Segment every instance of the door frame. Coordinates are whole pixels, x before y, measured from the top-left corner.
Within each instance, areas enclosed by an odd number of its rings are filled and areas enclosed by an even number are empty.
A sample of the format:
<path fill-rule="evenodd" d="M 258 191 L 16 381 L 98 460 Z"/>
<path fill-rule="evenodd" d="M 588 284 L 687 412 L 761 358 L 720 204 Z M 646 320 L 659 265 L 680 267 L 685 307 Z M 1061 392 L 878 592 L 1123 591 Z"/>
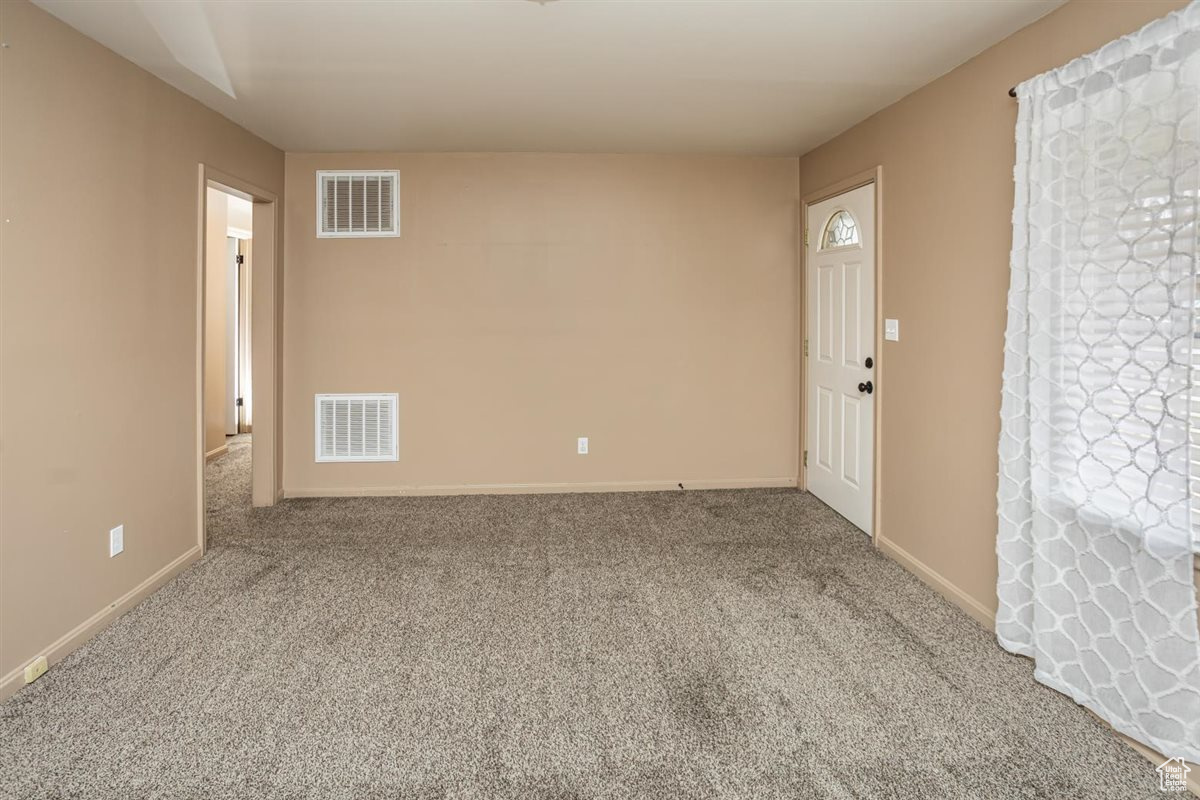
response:
<path fill-rule="evenodd" d="M 281 420 L 279 377 L 282 373 L 279 359 L 281 334 L 280 320 L 282 273 L 279 262 L 281 227 L 278 197 L 273 193 L 201 162 L 198 166 L 197 194 L 196 341 L 195 445 L 197 518 L 196 536 L 202 555 L 206 550 L 205 450 L 204 445 L 205 419 L 204 398 L 205 318 L 207 189 L 211 187 L 252 202 L 256 266 L 251 271 L 251 304 L 255 310 L 251 320 L 251 380 L 255 393 L 255 429 L 251 445 L 252 467 L 252 502 L 255 507 L 272 505 L 282 497 L 280 462 Z"/>
<path fill-rule="evenodd" d="M 807 491 L 807 469 L 802 455 L 808 447 L 807 421 L 808 417 L 808 357 L 805 352 L 805 340 L 808 334 L 807 304 L 808 246 L 805 242 L 806 233 L 817 234 L 809 230 L 809 206 L 873 183 L 875 188 L 875 261 L 874 265 L 875 295 L 875 383 L 873 459 L 872 542 L 877 546 L 882 537 L 881 493 L 882 479 L 881 460 L 882 412 L 886 391 L 884 372 L 886 362 L 883 351 L 883 204 L 883 169 L 880 165 L 849 177 L 803 196 L 801 202 L 799 301 L 800 326 L 798 348 L 800 363 L 800 439 L 798 453 L 798 488 Z"/>

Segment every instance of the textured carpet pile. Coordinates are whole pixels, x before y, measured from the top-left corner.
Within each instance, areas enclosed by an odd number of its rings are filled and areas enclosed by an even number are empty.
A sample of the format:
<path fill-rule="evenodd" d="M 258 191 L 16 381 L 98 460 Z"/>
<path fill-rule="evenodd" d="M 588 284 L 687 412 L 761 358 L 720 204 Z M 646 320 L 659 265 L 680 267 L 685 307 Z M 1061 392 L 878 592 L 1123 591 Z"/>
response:
<path fill-rule="evenodd" d="M 868 539 L 805 492 L 779 490 L 614 494 L 293 500 L 263 511 L 249 509 L 249 444 L 242 439 L 209 468 L 209 551 L 205 558 L 0 707 L 0 796 L 7 798 L 528 798 L 1158 798 L 1154 769 L 1072 701 L 1033 682 L 1030 662 L 1003 653 L 985 630 L 870 546 Z"/>

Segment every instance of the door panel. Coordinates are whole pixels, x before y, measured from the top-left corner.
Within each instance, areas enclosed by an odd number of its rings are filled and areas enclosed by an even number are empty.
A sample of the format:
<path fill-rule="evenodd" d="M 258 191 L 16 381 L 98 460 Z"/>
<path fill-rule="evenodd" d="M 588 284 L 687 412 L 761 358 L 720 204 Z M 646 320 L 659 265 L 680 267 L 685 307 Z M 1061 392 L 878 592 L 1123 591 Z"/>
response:
<path fill-rule="evenodd" d="M 818 400 L 817 443 L 818 441 L 816 464 L 827 470 L 832 470 L 833 464 L 832 454 L 833 430 L 833 396 L 828 387 L 820 386 L 817 390 Z"/>
<path fill-rule="evenodd" d="M 818 285 L 817 290 L 819 301 L 817 309 L 817 352 L 820 359 L 827 362 L 831 362 L 833 357 L 833 326 L 834 268 L 830 266 L 823 266 L 818 268 Z"/>
<path fill-rule="evenodd" d="M 877 361 L 875 349 L 875 197 L 873 183 L 809 206 L 806 280 L 807 396 L 806 447 L 809 453 L 806 473 L 808 490 L 867 533 L 872 533 L 874 477 L 874 393 L 866 390 L 868 380 L 874 389 L 875 368 L 865 366 L 868 356 Z M 825 229 L 834 218 L 840 219 L 836 246 L 826 246 Z M 845 213 L 854 221 L 848 226 Z"/>
<path fill-rule="evenodd" d="M 843 432 L 841 438 L 842 478 L 853 487 L 859 487 L 861 483 L 858 443 L 862 433 L 861 414 L 861 408 L 862 404 L 857 396 L 843 395 L 842 410 Z"/>
<path fill-rule="evenodd" d="M 862 363 L 863 359 L 861 331 L 861 305 L 862 301 L 861 286 L 861 263 L 847 263 L 843 270 L 842 327 L 842 341 L 844 342 L 843 365 L 853 367 Z"/>

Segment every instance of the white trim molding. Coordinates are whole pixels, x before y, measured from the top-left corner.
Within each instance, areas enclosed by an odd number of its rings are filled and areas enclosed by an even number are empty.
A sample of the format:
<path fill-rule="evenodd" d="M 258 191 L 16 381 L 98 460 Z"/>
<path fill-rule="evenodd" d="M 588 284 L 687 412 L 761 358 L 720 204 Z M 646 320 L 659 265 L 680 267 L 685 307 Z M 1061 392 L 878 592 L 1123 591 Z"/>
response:
<path fill-rule="evenodd" d="M 555 483 L 414 485 L 345 488 L 285 488 L 284 495 L 288 498 L 334 497 L 405 496 L 445 496 L 479 494 L 525 494 L 683 491 L 725 489 L 772 488 L 795 488 L 797 476 L 782 477 L 685 480 L 681 481 L 664 480 L 654 481 Z"/>
<path fill-rule="evenodd" d="M 45 656 L 51 667 L 80 647 L 119 617 L 125 614 L 176 576 L 202 556 L 201 548 L 197 543 L 132 589 L 47 646 L 38 656 Z M 12 696 L 24 686 L 24 669 L 27 664 L 23 664 L 0 678 L 0 701 Z M 38 680 L 52 680 L 52 670 Z"/>

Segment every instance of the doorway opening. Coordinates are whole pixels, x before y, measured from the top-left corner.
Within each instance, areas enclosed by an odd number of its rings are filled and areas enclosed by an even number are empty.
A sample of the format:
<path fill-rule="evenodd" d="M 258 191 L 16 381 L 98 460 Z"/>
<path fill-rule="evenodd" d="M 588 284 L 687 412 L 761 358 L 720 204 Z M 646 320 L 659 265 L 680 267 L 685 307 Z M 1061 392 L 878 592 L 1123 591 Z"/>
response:
<path fill-rule="evenodd" d="M 209 185 L 206 189 L 205 261 L 204 376 L 205 462 L 224 456 L 233 442 L 242 441 L 251 434 L 253 421 L 253 383 L 251 367 L 251 282 L 253 230 L 252 202 Z"/>
<path fill-rule="evenodd" d="M 235 500 L 244 507 L 272 505 L 279 497 L 277 461 L 277 332 L 278 271 L 276 260 L 276 196 L 201 164 L 199 187 L 197 350 L 198 538 L 202 550 L 208 546 L 206 523 L 211 511 L 206 493 L 206 472 L 235 469 L 245 472 L 245 496 Z"/>
<path fill-rule="evenodd" d="M 881 373 L 879 308 L 878 173 L 877 169 L 804 199 L 804 316 L 801 474 L 803 487 L 872 538 L 877 536 L 878 431 Z"/>

